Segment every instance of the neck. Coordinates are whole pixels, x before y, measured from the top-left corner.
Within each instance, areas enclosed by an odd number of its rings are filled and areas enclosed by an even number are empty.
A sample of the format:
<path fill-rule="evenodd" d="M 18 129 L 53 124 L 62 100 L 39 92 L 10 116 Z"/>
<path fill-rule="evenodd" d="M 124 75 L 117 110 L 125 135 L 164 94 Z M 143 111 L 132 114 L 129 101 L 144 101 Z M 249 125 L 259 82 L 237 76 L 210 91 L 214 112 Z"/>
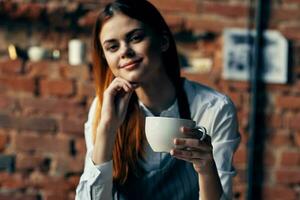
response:
<path fill-rule="evenodd" d="M 136 93 L 140 101 L 155 115 L 157 115 L 169 107 L 173 104 L 176 98 L 176 91 L 174 86 L 167 75 L 166 74 L 162 74 L 159 76 L 157 76 L 146 83 L 142 83 L 139 88 L 136 89 Z"/>

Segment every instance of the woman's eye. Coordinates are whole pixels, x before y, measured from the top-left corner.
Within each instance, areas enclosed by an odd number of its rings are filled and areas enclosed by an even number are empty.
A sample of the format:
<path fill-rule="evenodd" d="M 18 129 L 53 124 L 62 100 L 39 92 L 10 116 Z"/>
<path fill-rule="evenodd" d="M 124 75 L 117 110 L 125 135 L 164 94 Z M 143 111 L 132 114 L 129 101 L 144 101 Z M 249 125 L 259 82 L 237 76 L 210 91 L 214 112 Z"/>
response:
<path fill-rule="evenodd" d="M 133 35 L 130 39 L 130 41 L 134 42 L 138 42 L 142 40 L 144 37 L 142 34 L 137 34 Z"/>
<path fill-rule="evenodd" d="M 110 45 L 106 47 L 106 50 L 112 52 L 116 51 L 118 49 L 118 45 L 112 44 L 114 45 Z"/>

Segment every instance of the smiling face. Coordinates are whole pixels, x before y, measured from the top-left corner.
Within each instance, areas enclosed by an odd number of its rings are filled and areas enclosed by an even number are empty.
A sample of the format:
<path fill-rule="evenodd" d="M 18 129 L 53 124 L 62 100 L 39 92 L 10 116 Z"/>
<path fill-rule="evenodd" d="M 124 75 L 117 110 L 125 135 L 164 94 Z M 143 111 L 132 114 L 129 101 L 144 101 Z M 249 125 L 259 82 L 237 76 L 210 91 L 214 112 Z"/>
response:
<path fill-rule="evenodd" d="M 114 76 L 123 78 L 131 82 L 141 83 L 146 81 L 148 82 L 159 73 L 164 72 L 161 59 L 161 40 L 151 29 L 141 22 L 137 20 L 120 13 L 117 13 L 105 22 L 99 35 L 100 42 L 108 65 L 114 75 Z"/>

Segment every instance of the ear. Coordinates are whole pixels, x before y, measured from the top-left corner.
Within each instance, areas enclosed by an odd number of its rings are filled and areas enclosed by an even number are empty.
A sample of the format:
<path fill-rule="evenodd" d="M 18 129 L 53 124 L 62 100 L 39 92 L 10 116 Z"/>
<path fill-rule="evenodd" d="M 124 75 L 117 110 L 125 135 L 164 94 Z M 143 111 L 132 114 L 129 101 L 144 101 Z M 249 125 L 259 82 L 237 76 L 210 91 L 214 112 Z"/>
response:
<path fill-rule="evenodd" d="M 163 34 L 161 42 L 161 51 L 164 52 L 168 50 L 169 46 L 169 37 L 168 36 L 164 31 Z"/>

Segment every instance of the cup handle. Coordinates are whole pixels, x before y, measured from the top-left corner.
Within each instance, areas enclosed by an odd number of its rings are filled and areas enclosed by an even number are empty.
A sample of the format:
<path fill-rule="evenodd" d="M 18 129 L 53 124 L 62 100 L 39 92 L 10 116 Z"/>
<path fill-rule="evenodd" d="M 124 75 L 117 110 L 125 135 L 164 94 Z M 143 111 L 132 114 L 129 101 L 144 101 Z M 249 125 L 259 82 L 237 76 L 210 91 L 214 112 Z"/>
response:
<path fill-rule="evenodd" d="M 198 129 L 202 134 L 200 138 L 200 141 L 202 141 L 208 136 L 206 128 L 202 126 L 196 126 L 195 129 Z"/>

